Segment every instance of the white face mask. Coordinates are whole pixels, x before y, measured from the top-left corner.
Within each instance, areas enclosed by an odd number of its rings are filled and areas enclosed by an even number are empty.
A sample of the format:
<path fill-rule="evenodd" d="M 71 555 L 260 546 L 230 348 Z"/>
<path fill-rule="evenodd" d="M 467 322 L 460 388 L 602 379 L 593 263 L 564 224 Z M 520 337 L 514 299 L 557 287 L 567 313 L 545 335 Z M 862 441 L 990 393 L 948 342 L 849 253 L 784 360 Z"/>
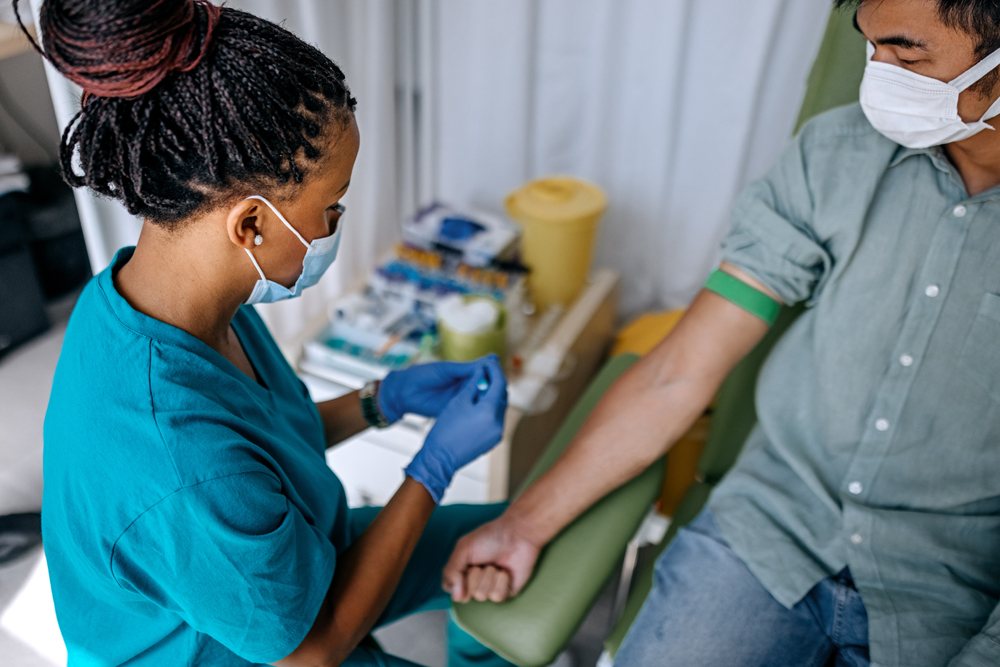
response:
<path fill-rule="evenodd" d="M 339 246 L 341 228 L 339 224 L 336 232 L 328 236 L 316 239 L 309 244 L 268 200 L 260 196 L 251 196 L 246 199 L 256 199 L 267 205 L 284 224 L 307 248 L 303 263 L 302 272 L 291 289 L 267 279 L 252 253 L 249 249 L 245 249 L 260 276 L 246 304 L 269 303 L 299 296 L 305 288 L 315 285 L 336 257 Z"/>
<path fill-rule="evenodd" d="M 1000 50 L 995 51 L 957 78 L 947 83 L 923 76 L 897 66 L 873 61 L 875 47 L 868 41 L 867 48 L 868 59 L 860 92 L 860 101 L 864 112 L 873 127 L 891 140 L 909 148 L 924 148 L 964 140 L 986 129 L 993 129 L 986 121 L 1000 115 L 1000 98 L 995 102 L 978 122 L 965 123 L 958 114 L 958 95 L 1000 65 Z"/>

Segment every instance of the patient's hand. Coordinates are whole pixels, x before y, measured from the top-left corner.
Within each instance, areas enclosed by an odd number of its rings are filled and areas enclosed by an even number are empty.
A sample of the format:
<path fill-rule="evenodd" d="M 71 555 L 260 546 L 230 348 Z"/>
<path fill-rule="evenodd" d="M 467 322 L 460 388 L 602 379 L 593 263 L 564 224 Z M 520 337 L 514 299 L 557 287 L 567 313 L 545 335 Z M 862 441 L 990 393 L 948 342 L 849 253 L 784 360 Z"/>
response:
<path fill-rule="evenodd" d="M 501 602 L 518 594 L 530 577 L 541 548 L 518 534 L 513 524 L 505 515 L 482 526 L 459 540 L 453 553 L 443 572 L 442 587 L 450 593 L 454 602 L 467 602 L 471 599 Z"/>

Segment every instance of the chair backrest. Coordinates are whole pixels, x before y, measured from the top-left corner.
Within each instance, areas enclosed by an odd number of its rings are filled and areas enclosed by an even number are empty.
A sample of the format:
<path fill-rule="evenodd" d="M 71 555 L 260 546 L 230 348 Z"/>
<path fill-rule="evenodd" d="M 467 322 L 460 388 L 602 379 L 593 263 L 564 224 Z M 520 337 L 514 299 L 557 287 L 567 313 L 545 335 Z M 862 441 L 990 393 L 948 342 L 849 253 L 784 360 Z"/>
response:
<path fill-rule="evenodd" d="M 802 102 L 798 119 L 793 133 L 797 133 L 808 120 L 828 110 L 857 102 L 866 62 L 865 37 L 854 26 L 854 13 L 834 10 L 831 14 L 821 45 L 807 80 L 807 89 Z"/>
<path fill-rule="evenodd" d="M 702 481 L 716 484 L 733 465 L 757 420 L 754 391 L 760 369 L 776 342 L 805 309 L 801 305 L 784 308 L 768 335 L 757 346 L 730 374 L 720 389 L 712 422 L 698 469 Z M 865 64 L 865 40 L 853 25 L 853 13 L 834 10 L 831 15 L 819 50 L 808 79 L 807 90 L 802 103 L 795 129 L 796 134 L 808 120 L 830 109 L 857 102 Z"/>

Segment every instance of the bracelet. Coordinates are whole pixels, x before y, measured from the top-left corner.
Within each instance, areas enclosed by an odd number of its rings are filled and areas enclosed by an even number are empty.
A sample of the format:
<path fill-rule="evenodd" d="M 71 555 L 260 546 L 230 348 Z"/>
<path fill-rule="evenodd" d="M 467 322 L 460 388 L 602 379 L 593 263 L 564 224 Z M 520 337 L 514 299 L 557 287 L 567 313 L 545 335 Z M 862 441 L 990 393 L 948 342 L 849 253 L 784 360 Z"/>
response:
<path fill-rule="evenodd" d="M 764 321 L 769 326 L 773 324 L 781 309 L 781 304 L 762 292 L 750 286 L 733 276 L 720 270 L 715 270 L 705 284 L 704 288 L 717 294 Z"/>
<path fill-rule="evenodd" d="M 361 402 L 362 413 L 366 421 L 373 427 L 381 429 L 391 426 L 379 407 L 377 402 L 377 398 L 380 385 L 380 381 L 371 381 L 360 390 L 359 395 Z"/>

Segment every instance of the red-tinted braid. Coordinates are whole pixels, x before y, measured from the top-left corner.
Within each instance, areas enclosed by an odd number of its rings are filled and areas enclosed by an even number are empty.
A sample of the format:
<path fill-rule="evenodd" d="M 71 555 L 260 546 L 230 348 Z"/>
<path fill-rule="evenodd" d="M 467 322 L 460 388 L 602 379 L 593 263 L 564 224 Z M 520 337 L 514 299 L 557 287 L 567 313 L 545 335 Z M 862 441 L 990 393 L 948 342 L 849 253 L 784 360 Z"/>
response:
<path fill-rule="evenodd" d="M 65 12 L 50 10 L 51 4 L 45 4 L 40 15 L 40 27 L 43 33 L 50 36 L 45 51 L 35 46 L 64 75 L 83 89 L 86 94 L 107 97 L 132 98 L 148 92 L 173 71 L 189 71 L 198 65 L 205 56 L 221 9 L 205 0 L 188 0 L 179 3 L 171 0 L 155 0 L 134 15 L 109 16 L 105 29 L 124 36 L 120 42 L 110 42 L 83 30 L 68 18 Z M 195 19 L 198 11 L 206 12 L 202 23 Z"/>

